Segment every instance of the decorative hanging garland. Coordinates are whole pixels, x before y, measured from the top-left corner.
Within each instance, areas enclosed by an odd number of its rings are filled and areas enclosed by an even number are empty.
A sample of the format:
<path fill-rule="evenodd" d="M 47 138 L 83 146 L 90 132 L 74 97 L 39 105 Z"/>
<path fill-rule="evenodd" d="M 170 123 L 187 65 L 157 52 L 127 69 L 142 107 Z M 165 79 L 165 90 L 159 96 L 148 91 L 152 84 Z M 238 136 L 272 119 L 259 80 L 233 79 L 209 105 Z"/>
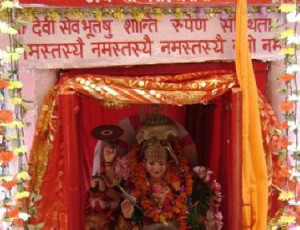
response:
<path fill-rule="evenodd" d="M 224 16 L 234 17 L 235 11 L 235 6 L 228 6 L 200 7 L 195 5 L 191 7 L 157 7 L 153 6 L 125 7 L 114 7 L 92 8 L 31 8 L 17 9 L 16 13 L 16 17 L 19 19 L 31 22 L 39 15 L 43 15 L 48 16 L 52 19 L 56 21 L 60 20 L 61 18 L 66 17 L 77 19 L 82 19 L 93 16 L 97 20 L 101 21 L 105 18 L 110 17 L 114 18 L 118 20 L 123 20 L 127 14 L 139 21 L 143 19 L 146 15 L 150 15 L 157 19 L 157 20 L 161 20 L 165 14 L 173 14 L 177 19 L 181 19 L 186 14 L 191 15 L 191 17 L 204 17 L 211 18 L 220 14 Z M 271 6 L 252 6 L 248 7 L 248 13 L 250 14 L 259 13 L 263 16 L 269 13 L 276 13 L 280 12 L 279 7 L 270 5 Z M 1 11 L 0 18 L 7 18 L 7 13 Z"/>
<path fill-rule="evenodd" d="M 3 0 L 1 3 L 0 13 L 6 15 L 5 21 L 0 19 L 0 33 L 3 37 L 7 37 L 8 43 L 6 50 L 0 50 L 0 142 L 0 189 L 1 193 L 0 202 L 0 229 L 14 229 L 18 228 L 29 229 L 39 229 L 44 225 L 42 224 L 35 226 L 28 224 L 28 219 L 32 216 L 35 211 L 34 206 L 34 202 L 40 197 L 32 195 L 28 191 L 28 181 L 31 179 L 28 173 L 27 154 L 27 148 L 24 141 L 24 133 L 23 129 L 25 125 L 23 121 L 24 111 L 24 101 L 21 95 L 22 84 L 19 80 L 18 71 L 18 61 L 24 51 L 23 43 L 17 37 L 17 27 L 18 21 L 16 18 L 16 8 L 20 7 L 17 1 Z"/>
<path fill-rule="evenodd" d="M 299 115 L 297 112 L 298 101 L 300 100 L 299 91 L 297 83 L 297 76 L 300 71 L 300 67 L 298 62 L 297 53 L 300 42 L 300 37 L 297 33 L 297 25 L 300 21 L 300 17 L 299 8 L 296 0 L 294 4 L 282 4 L 279 8 L 281 12 L 286 14 L 286 30 L 281 33 L 279 37 L 283 45 L 282 44 L 281 54 L 285 55 L 284 62 L 285 60 L 285 72 L 278 78 L 285 86 L 277 91 L 281 92 L 284 96 L 284 100 L 280 103 L 279 107 L 284 116 L 284 120 L 281 126 L 285 131 L 284 135 L 286 140 L 288 140 L 281 150 L 277 153 L 285 164 L 286 169 L 291 169 L 286 174 L 286 178 L 283 187 L 279 188 L 280 193 L 278 199 L 279 200 L 287 203 L 281 214 L 275 222 L 272 229 L 300 229 L 300 221 L 299 217 L 300 213 L 300 204 L 297 186 L 291 186 L 299 181 L 300 177 L 299 165 L 298 162 L 300 157 L 299 152 L 299 142 L 298 130 L 300 126 Z M 294 135 L 295 141 L 290 141 L 292 135 Z"/>

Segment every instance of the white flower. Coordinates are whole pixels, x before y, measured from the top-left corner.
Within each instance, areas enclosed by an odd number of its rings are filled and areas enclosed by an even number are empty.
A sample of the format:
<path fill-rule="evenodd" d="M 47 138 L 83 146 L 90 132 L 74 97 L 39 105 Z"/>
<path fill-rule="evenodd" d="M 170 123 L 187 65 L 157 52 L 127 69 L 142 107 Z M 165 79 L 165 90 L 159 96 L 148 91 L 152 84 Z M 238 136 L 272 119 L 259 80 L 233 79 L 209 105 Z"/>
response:
<path fill-rule="evenodd" d="M 27 221 L 30 216 L 29 214 L 24 212 L 20 212 L 18 215 L 20 219 L 25 220 L 23 221 Z"/>
<path fill-rule="evenodd" d="M 298 145 L 298 147 L 294 144 L 290 145 L 286 148 L 290 151 L 295 152 L 300 151 L 300 147 Z"/>
<path fill-rule="evenodd" d="M 290 95 L 289 94 L 287 100 L 290 101 L 299 101 L 300 99 L 300 95 L 294 94 Z"/>
<path fill-rule="evenodd" d="M 295 64 L 291 64 L 293 65 L 289 65 L 286 70 L 286 73 L 289 74 L 293 74 L 299 71 L 300 71 L 300 66 L 299 66 Z"/>
<path fill-rule="evenodd" d="M 300 44 L 300 36 L 296 35 L 297 36 L 289 36 L 287 39 L 287 43 L 288 45 L 293 44 Z"/>
<path fill-rule="evenodd" d="M 288 13 L 286 16 L 288 22 L 292 23 L 296 22 L 300 22 L 300 14 L 296 14 L 298 13 L 295 11 Z"/>
<path fill-rule="evenodd" d="M 292 131 L 296 130 L 299 126 L 299 122 L 292 121 L 288 121 L 289 130 Z"/>
<path fill-rule="evenodd" d="M 5 30 L 7 30 L 9 27 L 7 23 L 6 22 L 0 21 L 0 31 Z"/>
<path fill-rule="evenodd" d="M 23 54 L 25 50 L 24 49 L 23 47 L 18 47 L 20 48 L 16 48 L 15 51 L 15 52 L 19 54 Z"/>
<path fill-rule="evenodd" d="M 296 201 L 294 198 L 292 201 L 291 199 L 288 203 L 293 206 L 300 206 L 300 201 Z"/>
<path fill-rule="evenodd" d="M 18 31 L 14 28 L 10 26 L 6 23 L 5 22 L 1 22 L 0 28 L 0 32 L 3 33 L 14 35 L 18 33 Z"/>
<path fill-rule="evenodd" d="M 21 9 L 22 7 L 17 0 L 15 3 L 14 1 L 14 8 L 18 8 Z"/>
<path fill-rule="evenodd" d="M 0 60 L 3 59 L 8 59 L 9 57 L 9 56 L 7 52 L 3 50 L 0 50 Z"/>
<path fill-rule="evenodd" d="M 300 179 L 300 172 L 299 172 L 295 169 L 293 169 L 292 173 L 291 171 L 291 175 L 290 179 L 297 178 L 298 182 Z"/>

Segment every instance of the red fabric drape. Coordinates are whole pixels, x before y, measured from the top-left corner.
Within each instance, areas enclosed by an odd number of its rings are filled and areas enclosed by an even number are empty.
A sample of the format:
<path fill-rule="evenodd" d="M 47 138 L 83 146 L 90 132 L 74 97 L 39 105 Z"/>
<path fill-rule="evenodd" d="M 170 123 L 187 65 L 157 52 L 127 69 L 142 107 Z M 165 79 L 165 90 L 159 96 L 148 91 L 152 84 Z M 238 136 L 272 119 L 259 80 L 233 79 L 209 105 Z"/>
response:
<path fill-rule="evenodd" d="M 224 216 L 224 229 L 229 229 L 228 224 L 230 214 L 229 209 L 232 197 L 230 193 L 232 186 L 231 181 L 233 180 L 230 166 L 232 158 L 239 156 L 232 156 L 233 152 L 231 143 L 233 134 L 232 131 L 231 94 L 230 92 L 213 101 L 211 105 L 195 105 L 187 106 L 187 129 L 193 137 L 197 149 L 199 164 L 207 167 L 213 171 L 212 177 L 222 184 L 222 192 L 224 196 L 221 209 Z"/>
<path fill-rule="evenodd" d="M 190 105 L 186 106 L 187 108 L 187 112 L 186 127 L 189 132 L 193 138 L 197 150 L 198 158 L 198 163 L 204 166 L 208 166 L 210 158 L 212 146 L 210 144 L 212 140 L 212 135 L 211 129 L 214 123 L 213 117 L 216 107 L 214 103 L 206 105 L 199 105 L 201 104 L 194 105 Z M 213 135 L 219 136 L 219 131 Z"/>

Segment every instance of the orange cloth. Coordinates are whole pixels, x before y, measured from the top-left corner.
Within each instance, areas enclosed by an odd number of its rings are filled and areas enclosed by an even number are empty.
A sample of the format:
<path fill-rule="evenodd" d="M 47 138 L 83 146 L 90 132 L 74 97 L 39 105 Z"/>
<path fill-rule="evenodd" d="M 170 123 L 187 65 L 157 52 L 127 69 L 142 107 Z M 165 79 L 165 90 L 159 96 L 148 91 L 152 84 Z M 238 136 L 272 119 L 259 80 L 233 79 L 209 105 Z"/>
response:
<path fill-rule="evenodd" d="M 236 39 L 235 43 L 236 63 L 236 71 L 238 80 L 242 90 L 242 195 L 244 207 L 243 208 L 243 225 L 244 227 L 252 225 L 252 230 L 266 230 L 267 228 L 268 191 L 267 169 L 262 140 L 261 127 L 261 123 L 259 114 L 258 97 L 257 90 L 250 53 L 248 45 L 247 16 L 247 4 L 246 0 L 237 0 L 236 23 Z M 246 206 L 247 204 L 252 207 Z"/>

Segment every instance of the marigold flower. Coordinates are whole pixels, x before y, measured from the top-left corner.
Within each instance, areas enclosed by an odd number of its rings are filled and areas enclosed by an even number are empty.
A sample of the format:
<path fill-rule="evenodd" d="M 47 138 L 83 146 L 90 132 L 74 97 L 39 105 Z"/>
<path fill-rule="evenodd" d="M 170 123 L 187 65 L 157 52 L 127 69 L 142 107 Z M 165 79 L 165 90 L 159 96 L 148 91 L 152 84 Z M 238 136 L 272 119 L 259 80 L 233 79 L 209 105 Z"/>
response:
<path fill-rule="evenodd" d="M 16 208 L 14 208 L 12 209 L 7 212 L 7 216 L 10 217 L 15 217 L 19 214 L 19 210 Z"/>
<path fill-rule="evenodd" d="M 4 88 L 9 86 L 9 85 L 8 81 L 4 80 L 0 80 L 0 89 Z"/>
<path fill-rule="evenodd" d="M 294 79 L 294 75 L 288 74 L 280 76 L 280 80 L 284 81 L 285 82 L 290 81 Z"/>
<path fill-rule="evenodd" d="M 292 102 L 286 101 L 284 101 L 280 103 L 279 108 L 284 111 L 286 111 L 290 110 L 294 108 L 294 103 Z"/>
<path fill-rule="evenodd" d="M 283 122 L 282 122 L 280 126 L 281 126 L 282 129 L 288 129 L 289 128 L 288 123 L 289 122 L 285 121 Z"/>
<path fill-rule="evenodd" d="M 8 110 L 1 110 L 0 113 L 0 121 L 4 122 L 5 123 L 9 123 L 13 121 L 13 115 L 12 111 Z"/>
<path fill-rule="evenodd" d="M 17 184 L 17 181 L 16 180 L 12 180 L 14 181 L 4 182 L 6 181 L 2 182 L 1 186 L 7 189 L 11 189 L 13 187 Z"/>
<path fill-rule="evenodd" d="M 286 148 L 288 146 L 292 144 L 293 143 L 286 140 L 283 140 L 281 144 L 282 146 L 282 148 Z"/>
<path fill-rule="evenodd" d="M 13 155 L 12 151 L 0 151 L 0 160 L 4 162 L 8 162 L 12 161 L 13 157 Z"/>

